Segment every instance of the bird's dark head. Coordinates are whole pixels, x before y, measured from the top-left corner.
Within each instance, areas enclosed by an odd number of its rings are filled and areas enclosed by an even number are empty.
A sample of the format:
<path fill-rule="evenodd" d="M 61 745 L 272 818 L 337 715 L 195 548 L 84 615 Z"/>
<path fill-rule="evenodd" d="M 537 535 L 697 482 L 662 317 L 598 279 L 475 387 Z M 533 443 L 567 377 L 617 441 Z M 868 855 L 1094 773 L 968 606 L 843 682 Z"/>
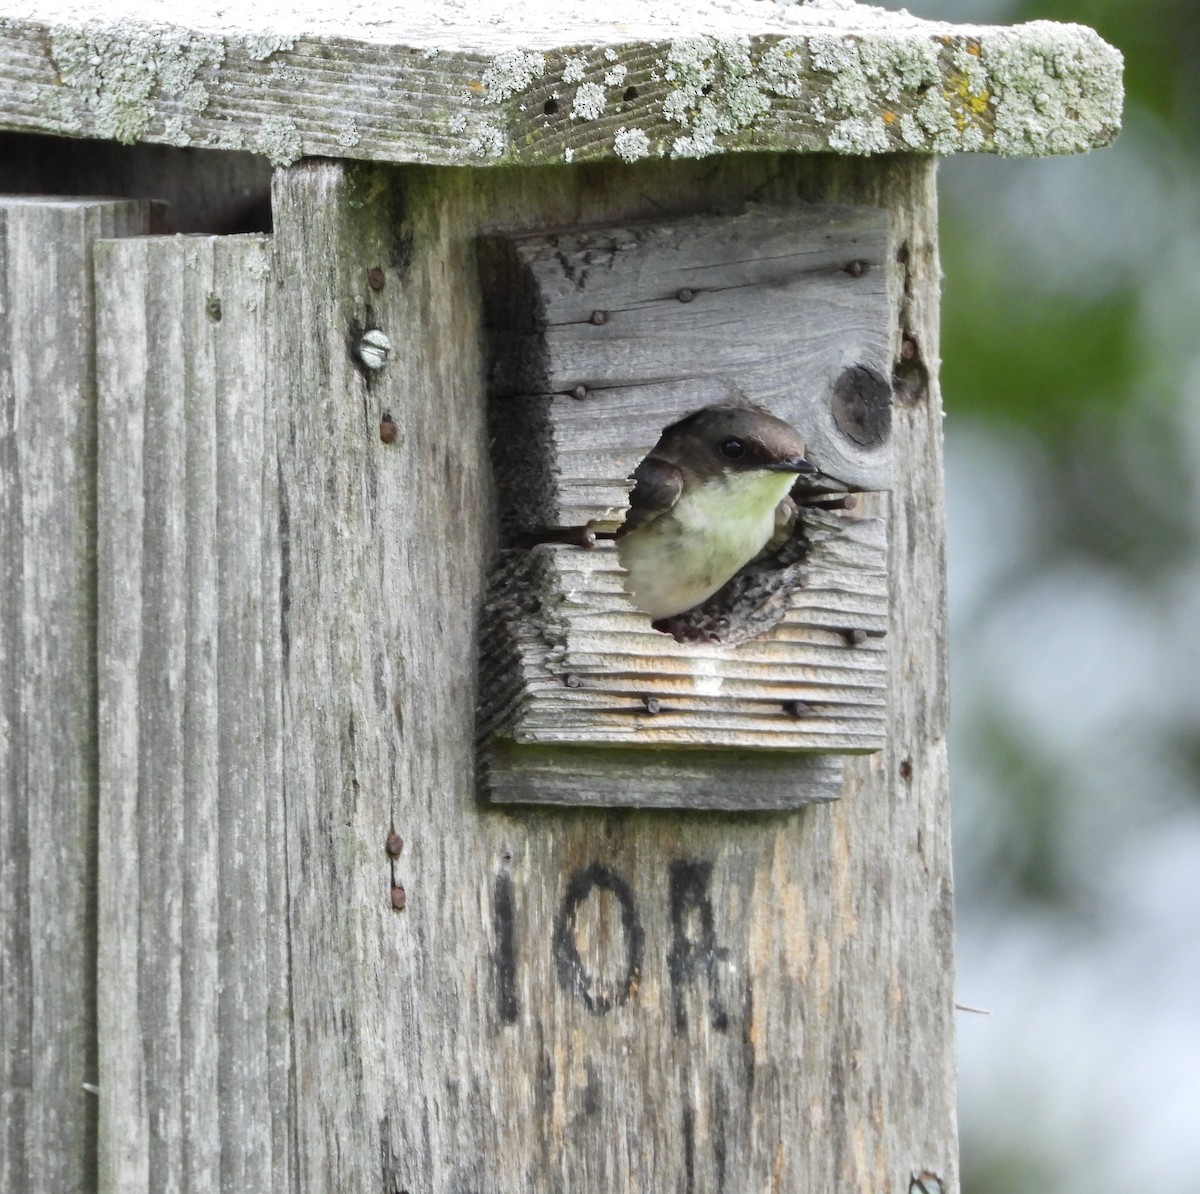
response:
<path fill-rule="evenodd" d="M 671 461 L 701 477 L 760 471 L 797 474 L 813 473 L 815 468 L 805 457 L 806 445 L 799 433 L 788 423 L 757 407 L 733 404 L 716 404 L 693 412 L 665 429 L 652 454 Z"/>

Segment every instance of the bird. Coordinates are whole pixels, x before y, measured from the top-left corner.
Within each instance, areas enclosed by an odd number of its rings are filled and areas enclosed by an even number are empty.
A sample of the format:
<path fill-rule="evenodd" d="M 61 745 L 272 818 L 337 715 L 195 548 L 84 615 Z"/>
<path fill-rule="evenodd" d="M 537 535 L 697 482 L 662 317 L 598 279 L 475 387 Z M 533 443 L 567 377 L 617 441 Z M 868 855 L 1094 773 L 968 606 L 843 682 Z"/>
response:
<path fill-rule="evenodd" d="M 781 525 L 789 530 L 796 513 L 788 495 L 799 476 L 819 471 L 806 457 L 806 442 L 792 425 L 751 403 L 728 402 L 702 407 L 664 428 L 660 439 L 632 473 L 634 483 L 624 521 L 613 533 L 626 589 L 634 604 L 654 621 L 669 619 L 705 601 L 773 541 Z"/>

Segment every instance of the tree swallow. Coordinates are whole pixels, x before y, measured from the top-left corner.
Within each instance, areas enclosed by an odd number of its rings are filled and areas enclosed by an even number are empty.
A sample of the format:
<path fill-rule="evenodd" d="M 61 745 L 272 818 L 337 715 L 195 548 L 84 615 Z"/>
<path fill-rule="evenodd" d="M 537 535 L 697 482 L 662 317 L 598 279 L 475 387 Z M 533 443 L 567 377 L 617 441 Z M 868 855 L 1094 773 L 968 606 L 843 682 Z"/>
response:
<path fill-rule="evenodd" d="M 635 604 L 655 621 L 679 614 L 706 600 L 763 550 L 782 531 L 788 534 L 797 512 L 788 495 L 798 476 L 818 471 L 805 457 L 806 443 L 790 424 L 753 405 L 719 404 L 700 409 L 665 428 L 657 444 L 635 469 L 629 509 L 622 526 L 614 533 L 621 565 L 628 575 L 624 584 Z"/>

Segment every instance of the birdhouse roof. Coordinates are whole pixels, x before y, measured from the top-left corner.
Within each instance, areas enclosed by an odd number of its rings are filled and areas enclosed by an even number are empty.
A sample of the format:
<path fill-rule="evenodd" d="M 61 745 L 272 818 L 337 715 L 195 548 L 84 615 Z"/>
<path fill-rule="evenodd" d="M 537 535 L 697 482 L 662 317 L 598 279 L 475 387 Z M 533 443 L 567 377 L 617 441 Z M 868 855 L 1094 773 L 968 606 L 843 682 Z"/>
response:
<path fill-rule="evenodd" d="M 108 0 L 100 20 L 93 0 L 0 0 L 0 130 L 258 152 L 283 165 L 308 155 L 404 162 L 482 166 L 704 156 L 739 151 L 827 152 L 848 155 L 979 151 L 1021 156 L 1070 153 L 1108 144 L 1120 129 L 1122 56 L 1087 27 L 1043 21 L 1002 28 L 934 22 L 848 0 L 817 0 L 789 5 L 771 0 L 559 0 L 402 0 L 398 2 L 261 0 L 250 6 L 221 0 Z"/>

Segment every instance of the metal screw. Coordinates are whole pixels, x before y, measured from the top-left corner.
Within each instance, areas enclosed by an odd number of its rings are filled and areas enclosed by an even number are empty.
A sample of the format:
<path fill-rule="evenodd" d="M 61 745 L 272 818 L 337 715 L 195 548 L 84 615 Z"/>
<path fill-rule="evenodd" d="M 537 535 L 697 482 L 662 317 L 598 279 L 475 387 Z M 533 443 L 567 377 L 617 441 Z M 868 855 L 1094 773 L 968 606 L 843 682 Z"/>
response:
<path fill-rule="evenodd" d="M 694 297 L 694 291 L 689 288 L 685 287 L 678 290 L 676 296 L 677 300 L 682 303 L 690 303 Z"/>
<path fill-rule="evenodd" d="M 647 714 L 652 715 L 657 715 L 661 710 L 661 704 L 658 698 L 649 696 L 642 698 Z"/>
<path fill-rule="evenodd" d="M 406 906 L 406 894 L 405 890 L 402 886 L 397 884 L 391 888 L 391 903 L 394 910 L 399 911 L 403 911 Z"/>
<path fill-rule="evenodd" d="M 804 701 L 796 700 L 789 700 L 782 703 L 783 712 L 790 717 L 797 719 L 803 718 L 812 712 L 812 706 Z"/>
<path fill-rule="evenodd" d="M 577 400 L 582 400 L 587 397 L 588 391 L 584 385 L 580 384 L 573 388 L 571 392 L 573 398 Z"/>
<path fill-rule="evenodd" d="M 399 856 L 403 850 L 404 842 L 403 838 L 394 830 L 390 830 L 387 835 L 385 843 L 385 849 L 388 855 L 394 858 Z"/>
<path fill-rule="evenodd" d="M 378 292 L 384 289 L 386 281 L 386 275 L 381 267 L 376 266 L 370 269 L 367 276 L 367 281 L 370 288 L 374 291 Z"/>
<path fill-rule="evenodd" d="M 572 673 L 569 673 L 564 676 L 563 682 L 565 686 L 572 689 L 576 689 L 582 686 L 582 682 L 578 676 Z"/>
<path fill-rule="evenodd" d="M 389 359 L 392 349 L 390 338 L 381 329 L 372 329 L 365 332 L 356 345 L 356 352 L 363 365 L 372 370 L 381 370 Z"/>
<path fill-rule="evenodd" d="M 848 644 L 852 646 L 858 646 L 865 642 L 867 635 L 865 631 L 860 628 L 852 628 L 839 631 Z"/>
<path fill-rule="evenodd" d="M 909 1194 L 943 1194 L 944 1186 L 942 1178 L 937 1174 L 927 1169 L 918 1173 L 912 1173 L 909 1185 Z"/>
<path fill-rule="evenodd" d="M 856 259 L 849 262 L 843 267 L 845 272 L 851 276 L 856 278 L 861 276 L 866 273 L 869 268 L 869 263 L 859 259 Z"/>
<path fill-rule="evenodd" d="M 389 414 L 385 414 L 381 420 L 379 427 L 379 435 L 383 443 L 388 444 L 394 443 L 398 435 L 398 429 L 397 425 Z"/>
<path fill-rule="evenodd" d="M 603 325 L 607 322 L 609 317 L 607 312 L 602 310 L 594 310 L 590 317 L 590 322 L 594 325 L 598 326 Z"/>

